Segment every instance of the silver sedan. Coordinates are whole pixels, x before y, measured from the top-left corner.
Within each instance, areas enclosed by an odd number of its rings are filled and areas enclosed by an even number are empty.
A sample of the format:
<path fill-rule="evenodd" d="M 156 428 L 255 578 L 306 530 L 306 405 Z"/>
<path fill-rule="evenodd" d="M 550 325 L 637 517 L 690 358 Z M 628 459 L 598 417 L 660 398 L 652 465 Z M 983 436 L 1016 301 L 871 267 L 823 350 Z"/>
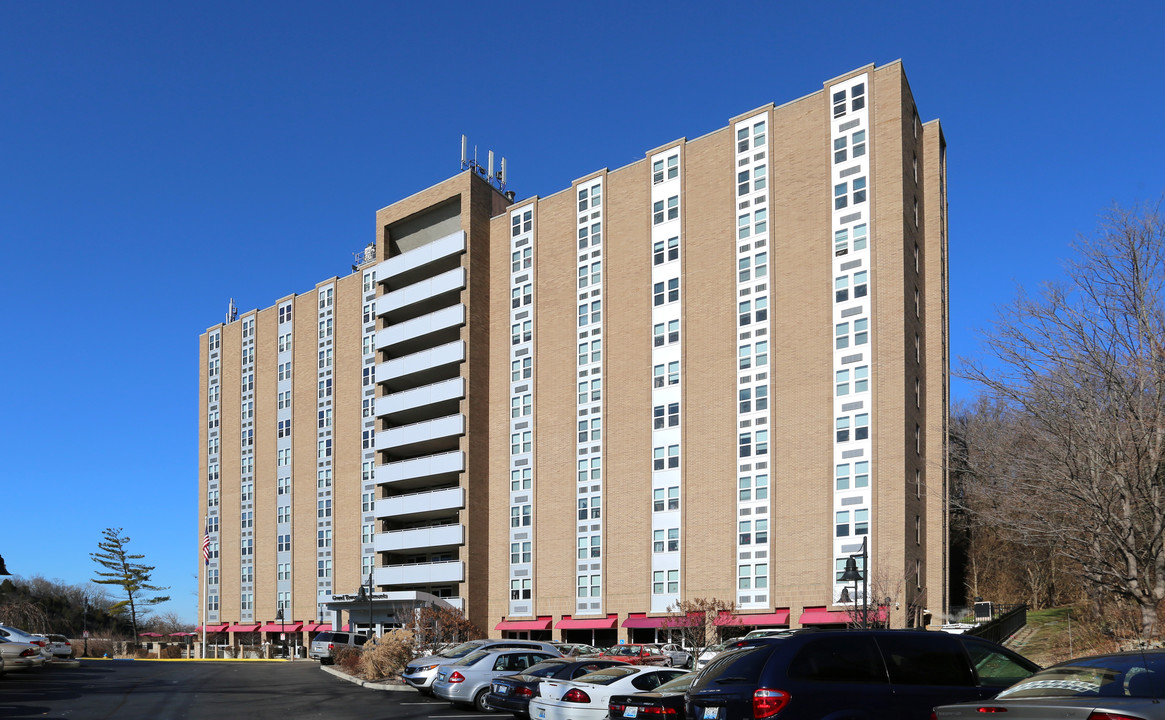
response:
<path fill-rule="evenodd" d="M 936 707 L 934 717 L 940 720 L 982 719 L 985 713 L 1006 713 L 1009 720 L 1084 720 L 1088 718 L 1135 718 L 1143 720 L 1165 720 L 1165 705 L 1160 704 L 1160 698 L 1165 697 L 1165 650 L 1146 650 L 1096 656 L 1067 661 L 1040 671 L 1002 691 L 993 699 Z"/>
<path fill-rule="evenodd" d="M 545 659 L 557 656 L 549 652 L 536 650 L 508 648 L 504 649 L 485 649 L 476 651 L 456 661 L 439 667 L 432 685 L 432 691 L 435 696 L 459 705 L 473 705 L 479 712 L 491 711 L 487 698 L 491 688 L 491 682 L 495 677 L 516 674 Z"/>

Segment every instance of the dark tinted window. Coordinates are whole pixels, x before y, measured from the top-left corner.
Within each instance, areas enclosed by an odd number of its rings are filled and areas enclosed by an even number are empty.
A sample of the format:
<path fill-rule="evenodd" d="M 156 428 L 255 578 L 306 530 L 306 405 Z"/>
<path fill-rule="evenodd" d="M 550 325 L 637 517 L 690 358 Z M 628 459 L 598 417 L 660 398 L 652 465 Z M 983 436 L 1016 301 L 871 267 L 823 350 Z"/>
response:
<path fill-rule="evenodd" d="M 974 685 L 969 666 L 956 640 L 950 635 L 945 633 L 904 632 L 880 634 L 877 641 L 883 652 L 891 683 L 897 685 L 924 685 L 969 686 Z"/>
<path fill-rule="evenodd" d="M 337 644 L 348 644 L 349 635 L 348 633 L 338 632 L 333 634 L 330 642 Z"/>
<path fill-rule="evenodd" d="M 525 674 L 537 677 L 548 677 L 554 674 L 567 663 L 560 660 L 548 659 L 526 669 L 523 674 Z"/>
<path fill-rule="evenodd" d="M 642 691 L 652 691 L 663 683 L 685 673 L 681 671 L 673 672 L 643 673 L 631 679 L 631 684 L 638 689 Z"/>
<path fill-rule="evenodd" d="M 715 658 L 701 673 L 697 681 L 692 686 L 695 691 L 711 685 L 738 684 L 758 684 L 761 672 L 774 649 L 774 645 L 766 645 L 729 652 Z"/>
<path fill-rule="evenodd" d="M 972 666 L 978 677 L 978 685 L 986 687 L 1007 687 L 1031 675 L 1037 668 L 1018 656 L 979 638 L 964 635 L 958 638 L 970 656 Z"/>
<path fill-rule="evenodd" d="M 580 676 L 594 672 L 605 667 L 610 667 L 610 663 L 586 663 L 574 669 L 570 675 L 571 679 L 580 677 Z"/>
<path fill-rule="evenodd" d="M 871 636 L 862 635 L 838 634 L 811 638 L 798 652 L 790 663 L 787 671 L 790 679 L 820 682 L 887 683 L 885 667 L 878 649 Z"/>

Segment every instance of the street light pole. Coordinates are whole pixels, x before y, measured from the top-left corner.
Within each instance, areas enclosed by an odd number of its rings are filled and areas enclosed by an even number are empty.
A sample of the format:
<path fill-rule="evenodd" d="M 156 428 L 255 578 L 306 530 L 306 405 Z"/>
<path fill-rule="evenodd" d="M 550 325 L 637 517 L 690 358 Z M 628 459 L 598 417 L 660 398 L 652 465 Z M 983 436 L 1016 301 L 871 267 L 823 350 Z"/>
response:
<path fill-rule="evenodd" d="M 864 536 L 860 554 L 849 555 L 841 579 L 854 582 L 854 595 L 857 595 L 857 580 L 861 580 L 863 585 L 862 600 L 862 613 L 859 627 L 863 629 L 868 628 L 868 595 L 867 550 L 866 540 Z M 857 557 L 862 557 L 862 564 L 860 572 L 857 563 Z M 856 614 L 856 596 L 855 599 L 855 616 Z M 845 593 L 843 589 L 843 598 Z"/>
<path fill-rule="evenodd" d="M 277 618 L 281 626 L 281 642 L 283 646 L 283 657 L 287 658 L 287 651 L 284 616 L 284 611 L 282 607 L 277 608 Z"/>
<path fill-rule="evenodd" d="M 369 627 L 368 632 L 370 639 L 373 635 L 373 621 L 372 617 L 373 591 L 373 576 L 370 570 L 368 578 L 367 591 L 363 583 L 359 588 L 357 596 L 357 602 L 367 599 L 368 605 L 368 617 Z"/>

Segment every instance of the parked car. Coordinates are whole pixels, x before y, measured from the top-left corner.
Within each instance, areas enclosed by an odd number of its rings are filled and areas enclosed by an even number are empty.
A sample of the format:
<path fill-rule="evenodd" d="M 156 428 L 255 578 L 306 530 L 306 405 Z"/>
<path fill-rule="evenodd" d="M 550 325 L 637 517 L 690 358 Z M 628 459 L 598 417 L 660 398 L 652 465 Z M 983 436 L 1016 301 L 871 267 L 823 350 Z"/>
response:
<path fill-rule="evenodd" d="M 782 720 L 816 720 L 828 716 L 863 718 L 892 717 L 901 720 L 929 720 L 932 707 L 948 702 L 990 698 L 1006 687 L 1034 673 L 1039 667 L 1025 658 L 1002 647 L 973 636 L 909 630 L 804 630 L 718 655 L 700 673 L 686 695 L 686 716 L 703 720 L 724 720 L 728 718 L 778 718 Z"/>
<path fill-rule="evenodd" d="M 492 710 L 488 700 L 491 688 L 491 682 L 495 677 L 516 673 L 557 655 L 540 650 L 505 648 L 488 648 L 475 651 L 464 657 L 439 667 L 432 685 L 433 695 L 456 705 L 472 705 L 480 712 L 487 712 Z"/>
<path fill-rule="evenodd" d="M 0 625 L 0 638 L 6 639 L 11 641 L 29 643 L 37 646 L 43 659 L 42 662 L 50 662 L 53 656 L 51 652 L 48 648 L 48 640 L 42 635 L 29 633 L 17 628 L 5 625 Z"/>
<path fill-rule="evenodd" d="M 73 649 L 70 642 L 65 636 L 56 634 L 50 634 L 46 636 L 47 642 L 47 646 L 54 658 L 67 659 L 73 657 Z"/>
<path fill-rule="evenodd" d="M 3 658 L 3 668 L 4 672 L 22 671 L 43 666 L 46 661 L 41 648 L 34 644 L 6 639 L 0 639 L 0 654 Z"/>
<path fill-rule="evenodd" d="M 940 720 L 957 720 L 961 718 L 981 718 L 987 713 L 1007 713 L 1010 717 L 1033 718 L 1101 718 L 1147 720 L 1165 720 L 1165 706 L 1159 702 L 1165 695 L 1165 650 L 1147 650 L 1094 656 L 1070 660 L 1045 669 L 1005 689 L 987 702 L 973 702 L 956 705 L 946 705 L 935 708 L 935 717 Z"/>
<path fill-rule="evenodd" d="M 626 664 L 617 660 L 604 660 L 595 658 L 577 659 L 568 657 L 547 659 L 517 674 L 497 677 L 492 682 L 488 702 L 494 709 L 509 712 L 518 717 L 529 718 L 529 701 L 537 695 L 540 681 L 544 679 L 574 679 L 607 667 Z"/>
<path fill-rule="evenodd" d="M 649 644 L 624 644 L 614 646 L 605 650 L 598 657 L 602 659 L 614 659 L 636 665 L 648 665 L 669 666 L 671 662 L 670 658 L 662 653 L 658 646 Z"/>
<path fill-rule="evenodd" d="M 662 653 L 669 658 L 670 666 L 688 669 L 694 668 L 694 658 L 691 653 L 678 644 L 663 644 L 659 646 Z"/>
<path fill-rule="evenodd" d="M 573 680 L 543 680 L 539 685 L 539 695 L 530 701 L 529 712 L 531 720 L 603 720 L 607 717 L 609 700 L 612 695 L 654 690 L 660 685 L 685 673 L 685 671 L 665 667 L 636 665 L 618 665 L 596 671 Z"/>
<path fill-rule="evenodd" d="M 322 631 L 313 638 L 309 647 L 309 659 L 319 659 L 323 665 L 334 663 L 335 650 L 344 647 L 361 647 L 368 641 L 368 636 L 361 634 L 344 631 Z"/>
<path fill-rule="evenodd" d="M 604 649 L 589 645 L 578 643 L 564 643 L 554 642 L 553 644 L 565 657 L 595 657 L 602 653 Z"/>
<path fill-rule="evenodd" d="M 700 670 L 713 658 L 728 648 L 729 642 L 728 641 L 709 646 L 702 651 L 698 657 L 696 663 L 696 669 Z"/>
<path fill-rule="evenodd" d="M 418 658 L 408 662 L 401 677 L 405 683 L 415 688 L 422 694 L 432 694 L 432 685 L 439 667 L 464 657 L 477 650 L 486 649 L 517 648 L 544 651 L 553 656 L 561 656 L 561 652 L 550 643 L 538 641 L 502 639 L 480 639 L 466 642 L 436 654 Z"/>
<path fill-rule="evenodd" d="M 655 715 L 672 716 L 679 720 L 685 720 L 685 694 L 696 677 L 696 672 L 689 672 L 660 685 L 652 691 L 629 694 L 612 695 L 608 701 L 608 717 L 612 720 L 620 718 L 636 718 L 642 715 Z"/>

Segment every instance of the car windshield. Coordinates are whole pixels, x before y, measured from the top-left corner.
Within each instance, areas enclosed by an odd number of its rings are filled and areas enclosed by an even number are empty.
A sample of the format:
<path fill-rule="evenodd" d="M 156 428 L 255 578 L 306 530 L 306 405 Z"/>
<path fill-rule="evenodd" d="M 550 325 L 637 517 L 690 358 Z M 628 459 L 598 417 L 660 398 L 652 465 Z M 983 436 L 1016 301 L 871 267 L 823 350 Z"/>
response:
<path fill-rule="evenodd" d="M 599 685 L 608 685 L 624 677 L 640 672 L 643 668 L 639 666 L 621 665 L 619 666 L 606 668 L 580 677 L 574 681 L 577 682 Z"/>
<path fill-rule="evenodd" d="M 653 692 L 672 692 L 679 693 L 686 692 L 697 675 L 698 674 L 693 672 L 684 674 L 658 686 Z"/>
<path fill-rule="evenodd" d="M 1161 696 L 1163 682 L 1162 673 L 1148 669 L 1144 655 L 1138 654 L 1104 656 L 1075 660 L 1040 671 L 1003 691 L 997 697 L 1002 698 L 1073 697 L 1083 696 L 1152 698 Z"/>
<path fill-rule="evenodd" d="M 623 656 L 638 656 L 640 653 L 640 646 L 619 646 L 613 654 Z"/>

